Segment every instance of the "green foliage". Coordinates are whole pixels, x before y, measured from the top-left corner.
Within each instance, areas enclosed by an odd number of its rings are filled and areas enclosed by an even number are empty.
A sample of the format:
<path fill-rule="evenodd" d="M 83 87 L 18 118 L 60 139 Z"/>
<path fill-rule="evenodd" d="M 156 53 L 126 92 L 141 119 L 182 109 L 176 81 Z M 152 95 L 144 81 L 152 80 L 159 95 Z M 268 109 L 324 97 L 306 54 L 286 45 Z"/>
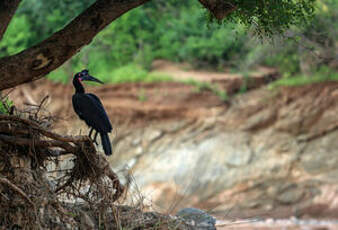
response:
<path fill-rule="evenodd" d="M 67 75 L 64 69 L 62 68 L 60 68 L 52 72 L 48 75 L 48 78 L 56 82 L 66 83 L 70 80 L 72 76 L 67 76 Z"/>
<path fill-rule="evenodd" d="M 292 27 L 286 32 L 284 37 L 274 37 L 271 43 L 262 43 L 261 41 L 253 40 L 249 41 L 245 46 L 249 53 L 244 54 L 238 64 L 238 68 L 242 70 L 247 70 L 258 65 L 264 65 L 272 67 L 277 67 L 284 76 L 292 76 L 300 73 L 304 74 L 308 74 L 308 72 L 304 72 L 304 66 L 314 73 L 318 71 L 321 67 L 325 66 L 336 59 L 338 31 L 338 1 L 332 0 L 321 0 L 316 2 L 316 14 L 310 22 L 303 27 Z"/>
<path fill-rule="evenodd" d="M 239 91 L 240 94 L 243 94 L 247 92 L 248 83 L 249 79 L 249 77 L 248 73 L 245 73 L 242 78 L 243 78 L 243 83 L 240 88 Z"/>
<path fill-rule="evenodd" d="M 208 82 L 205 82 L 197 81 L 193 79 L 188 79 L 190 80 L 185 80 L 181 82 L 183 83 L 195 86 L 197 92 L 206 91 L 210 91 L 219 97 L 224 102 L 229 100 L 229 97 L 226 91 L 227 90 L 221 90 L 219 86 Z"/>
<path fill-rule="evenodd" d="M 259 1 L 237 0 L 233 0 L 228 4 L 232 4 L 238 8 L 226 18 L 224 22 L 233 21 L 237 21 L 248 27 L 254 25 L 255 33 L 261 37 L 266 36 L 271 36 L 276 33 L 281 34 L 293 25 L 301 25 L 308 22 L 313 17 L 315 0 L 263 0 Z"/>
<path fill-rule="evenodd" d="M 130 64 L 132 65 L 127 65 L 116 69 L 109 75 L 107 75 L 106 81 L 109 82 L 113 83 L 132 82 L 153 82 L 170 81 L 171 79 L 170 77 L 165 75 L 153 73 L 149 73 L 144 69 L 138 66 L 134 65 Z"/>
<path fill-rule="evenodd" d="M 75 17 L 93 3 L 96 0 L 85 0 L 77 1 L 65 0 L 61 1 L 57 0 L 50 0 L 46 1 L 36 0 L 23 0 L 18 10 L 17 14 L 26 16 L 26 24 L 30 26 L 32 32 L 28 34 L 28 38 L 30 42 L 29 46 L 38 43 L 66 25 L 69 21 Z"/>
<path fill-rule="evenodd" d="M 196 67 L 203 66 L 210 66 L 218 68 L 224 67 L 225 63 L 232 65 L 236 60 L 236 55 L 246 51 L 243 50 L 245 39 L 245 32 L 239 27 L 235 28 L 235 24 L 231 23 L 221 26 L 214 24 L 209 24 L 203 20 L 203 15 L 200 14 L 200 9 L 197 5 L 188 10 L 184 10 L 179 16 L 171 19 L 168 18 L 172 23 L 168 30 L 159 36 L 160 38 L 158 42 L 159 48 L 156 50 L 155 57 L 168 59 L 174 61 L 187 61 Z"/>
<path fill-rule="evenodd" d="M 9 26 L 5 34 L 1 43 L 0 44 L 0 53 L 4 55 L 9 55 L 17 53 L 23 50 L 27 47 L 29 43 L 29 40 L 26 35 L 30 33 L 30 28 L 29 24 L 26 23 L 26 19 L 27 19 L 25 15 L 19 15 L 21 16 L 14 17 Z"/>
<path fill-rule="evenodd" d="M 169 77 L 148 75 L 148 71 L 153 60 L 160 58 L 179 62 L 182 61 L 187 61 L 191 63 L 195 66 L 210 66 L 222 69 L 221 68 L 227 61 L 230 66 L 237 61 L 233 57 L 243 52 L 242 48 L 245 41 L 244 30 L 239 28 L 234 30 L 235 24 L 230 24 L 222 26 L 215 24 L 208 24 L 198 1 L 191 0 L 181 3 L 172 0 L 170 1 L 155 1 L 134 10 L 124 15 L 117 20 L 96 36 L 94 40 L 89 47 L 87 47 L 59 70 L 52 72 L 49 77 L 58 81 L 67 82 L 69 75 L 78 71 L 83 68 L 88 68 L 91 72 L 103 77 L 105 81 L 114 83 L 136 81 L 154 81 L 169 80 Z M 70 64 L 73 71 L 67 71 Z M 57 15 L 54 10 L 51 15 Z"/>
<path fill-rule="evenodd" d="M 224 102 L 228 101 L 229 99 L 229 97 L 226 91 L 224 90 L 214 89 L 213 92 Z"/>
<path fill-rule="evenodd" d="M 326 81 L 338 81 L 338 73 L 335 71 L 326 67 L 322 67 L 319 71 L 313 74 L 312 76 L 298 75 L 291 77 L 285 77 L 278 80 L 274 82 L 269 85 L 269 89 L 273 89 L 280 86 L 298 86 L 310 84 L 318 83 Z"/>
<path fill-rule="evenodd" d="M 188 1 L 184 4 L 179 4 L 175 1 L 155 1 L 140 8 L 134 10 L 124 15 L 109 26 L 96 37 L 91 47 L 91 53 L 89 56 L 90 63 L 99 56 L 101 60 L 109 60 L 98 64 L 101 66 L 110 66 L 105 69 L 110 69 L 129 64 L 131 61 L 148 69 L 154 59 L 165 59 L 175 61 L 187 61 L 197 66 L 204 64 L 216 67 L 225 63 L 234 54 L 241 52 L 245 39 L 237 39 L 244 34 L 244 30 L 234 30 L 235 24 L 232 23 L 222 26 L 215 24 L 208 24 L 197 1 Z M 104 53 L 104 57 L 99 55 L 94 53 Z"/>
<path fill-rule="evenodd" d="M 136 82 L 155 82 L 172 81 L 172 78 L 166 75 L 158 73 L 150 73 L 143 68 L 137 65 L 133 64 L 129 64 L 115 69 L 111 72 L 100 71 L 100 69 L 91 68 L 91 74 L 97 77 L 101 80 L 107 83 L 115 83 Z M 62 67 L 57 70 L 52 72 L 48 77 L 52 80 L 58 82 L 66 83 L 72 80 L 73 74 L 67 74 Z M 83 67 L 79 68 L 80 71 Z"/>
<path fill-rule="evenodd" d="M 268 58 L 262 61 L 265 65 L 272 67 L 278 66 L 278 68 L 283 75 L 291 76 L 295 74 L 300 72 L 300 57 L 298 52 L 296 52 L 298 47 L 297 48 L 297 43 L 293 40 L 290 40 L 286 41 L 282 41 L 283 45 L 278 47 L 277 43 L 269 46 L 271 47 L 266 46 L 266 50 L 267 48 L 271 53 Z"/>
<path fill-rule="evenodd" d="M 318 42 L 319 44 L 332 46 L 337 40 L 338 34 L 338 1 L 334 0 L 318 0 L 316 5 L 317 13 L 312 21 L 303 28 L 300 28 L 300 30 L 304 35 L 306 37 L 312 41 Z"/>
<path fill-rule="evenodd" d="M 12 105 L 14 104 L 13 101 L 9 100 L 8 97 L 5 98 L 0 101 L 0 114 L 8 114 Z"/>

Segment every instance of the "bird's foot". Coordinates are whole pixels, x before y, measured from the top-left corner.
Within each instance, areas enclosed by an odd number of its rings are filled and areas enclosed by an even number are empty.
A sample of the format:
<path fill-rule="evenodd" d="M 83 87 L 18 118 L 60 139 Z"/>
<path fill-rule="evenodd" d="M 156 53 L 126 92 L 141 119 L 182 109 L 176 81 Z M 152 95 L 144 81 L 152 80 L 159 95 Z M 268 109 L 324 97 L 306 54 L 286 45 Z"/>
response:
<path fill-rule="evenodd" d="M 98 132 L 96 132 L 94 136 L 94 140 L 93 140 L 95 144 L 96 142 L 96 145 L 98 145 L 97 138 Z"/>
<path fill-rule="evenodd" d="M 94 144 L 98 145 L 98 144 L 97 140 L 94 139 L 89 136 L 89 137 Z"/>
<path fill-rule="evenodd" d="M 97 145 L 98 145 L 97 139 L 97 135 L 98 135 L 97 131 L 95 132 L 94 137 L 95 138 L 90 137 L 92 136 L 92 133 L 94 129 L 92 128 L 91 128 L 89 133 L 88 136 L 92 141 L 94 143 Z"/>

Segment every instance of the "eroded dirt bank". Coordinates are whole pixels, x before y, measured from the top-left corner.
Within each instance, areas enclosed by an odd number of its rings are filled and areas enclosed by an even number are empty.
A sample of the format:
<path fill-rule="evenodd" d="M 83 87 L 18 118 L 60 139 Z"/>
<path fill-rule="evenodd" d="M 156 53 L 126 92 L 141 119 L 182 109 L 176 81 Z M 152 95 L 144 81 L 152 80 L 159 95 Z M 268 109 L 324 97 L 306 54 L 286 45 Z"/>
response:
<path fill-rule="evenodd" d="M 210 91 L 197 91 L 196 87 L 178 83 L 162 83 L 107 85 L 100 87 L 89 87 L 89 91 L 93 92 L 101 98 L 115 127 L 113 135 L 115 151 L 110 163 L 117 169 L 126 168 L 133 173 L 136 183 L 153 209 L 165 212 L 174 212 L 182 207 L 193 206 L 213 211 L 220 217 L 225 219 L 254 217 L 281 218 L 293 216 L 323 218 L 338 218 L 338 83 L 328 82 L 320 84 L 271 90 L 262 87 L 241 95 L 234 95 L 227 104 Z M 25 102 L 38 104 L 45 95 L 50 95 L 49 111 L 62 118 L 56 127 L 60 132 L 77 133 L 81 130 L 87 133 L 87 128 L 77 119 L 70 104 L 73 91 L 72 87 L 43 81 L 38 81 L 29 85 L 19 87 L 11 93 L 11 98 L 19 105 Z"/>

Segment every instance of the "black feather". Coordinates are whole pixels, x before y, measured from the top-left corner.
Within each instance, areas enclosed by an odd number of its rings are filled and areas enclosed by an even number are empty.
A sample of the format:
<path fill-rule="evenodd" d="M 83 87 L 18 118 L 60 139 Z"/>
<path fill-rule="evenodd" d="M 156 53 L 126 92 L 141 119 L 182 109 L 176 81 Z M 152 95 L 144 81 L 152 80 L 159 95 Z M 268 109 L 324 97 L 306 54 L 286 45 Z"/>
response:
<path fill-rule="evenodd" d="M 103 149 L 106 155 L 108 156 L 112 154 L 112 150 L 111 145 L 108 134 L 106 133 L 100 133 L 102 145 L 103 147 Z"/>

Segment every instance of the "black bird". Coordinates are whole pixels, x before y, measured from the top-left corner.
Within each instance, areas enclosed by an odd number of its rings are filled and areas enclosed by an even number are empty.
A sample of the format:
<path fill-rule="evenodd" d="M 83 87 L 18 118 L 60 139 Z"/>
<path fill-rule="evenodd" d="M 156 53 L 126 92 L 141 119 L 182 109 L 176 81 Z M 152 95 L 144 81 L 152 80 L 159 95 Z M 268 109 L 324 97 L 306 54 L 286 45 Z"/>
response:
<path fill-rule="evenodd" d="M 108 133 L 112 131 L 112 127 L 108 117 L 101 102 L 97 96 L 93 94 L 89 93 L 85 93 L 85 90 L 82 84 L 82 81 L 94 81 L 103 84 L 103 82 L 89 75 L 88 70 L 83 70 L 80 72 L 75 74 L 73 80 L 73 84 L 75 88 L 75 93 L 72 97 L 72 101 L 74 110 L 80 119 L 84 120 L 87 125 L 91 128 L 89 133 L 89 137 L 92 138 L 91 136 L 93 129 L 96 131 L 93 141 L 97 144 L 96 140 L 98 132 L 100 135 L 103 148 L 106 155 L 111 155 L 112 151 L 111 144 L 109 138 Z"/>

